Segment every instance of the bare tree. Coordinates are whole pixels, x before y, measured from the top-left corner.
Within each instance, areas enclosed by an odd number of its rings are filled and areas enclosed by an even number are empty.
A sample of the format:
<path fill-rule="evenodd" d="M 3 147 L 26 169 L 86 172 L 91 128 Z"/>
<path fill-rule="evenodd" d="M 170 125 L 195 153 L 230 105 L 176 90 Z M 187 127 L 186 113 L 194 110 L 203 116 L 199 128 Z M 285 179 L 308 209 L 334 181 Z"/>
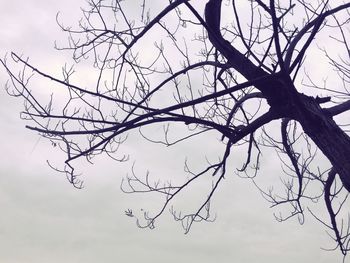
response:
<path fill-rule="evenodd" d="M 10 58 L 1 60 L 10 78 L 7 88 L 10 95 L 23 97 L 25 102 L 22 118 L 31 122 L 26 128 L 40 133 L 67 154 L 64 169 L 53 168 L 66 174 L 72 184 L 78 188 L 83 185 L 74 168 L 75 160 L 85 158 L 89 163 L 94 156 L 104 153 L 117 161 L 125 161 L 127 157 L 120 157 L 118 149 L 130 131 L 137 130 L 146 140 L 168 146 L 188 141 L 197 136 L 215 132 L 224 146 L 220 160 L 216 163 L 210 162 L 200 171 L 193 171 L 185 163 L 185 171 L 190 176 L 180 184 L 152 182 L 148 176 L 140 177 L 134 172 L 123 181 L 124 192 L 153 192 L 164 196 L 164 204 L 156 214 L 146 212 L 136 221 L 140 227 L 154 227 L 155 220 L 169 207 L 175 219 L 181 221 L 186 233 L 194 222 L 212 220 L 210 213 L 210 200 L 225 176 L 232 173 L 250 179 L 271 206 L 288 207 L 289 213 L 276 215 L 277 220 L 283 221 L 296 216 L 302 224 L 306 212 L 310 213 L 326 227 L 337 248 L 345 256 L 350 249 L 350 215 L 346 208 L 350 185 L 350 155 L 349 120 L 345 115 L 350 109 L 350 60 L 349 35 L 350 3 L 321 0 L 270 1 L 258 0 L 253 1 L 215 0 L 204 1 L 188 0 L 150 1 L 90 0 L 77 27 L 65 27 L 57 16 L 58 25 L 68 34 L 68 45 L 56 49 L 71 51 L 76 64 L 90 62 L 97 80 L 87 88 L 76 84 L 74 67 L 65 66 L 61 77 L 46 73 L 21 56 L 11 52 Z M 203 195 L 203 201 L 193 213 L 180 214 L 170 206 L 175 198 L 199 179 L 209 175 L 213 183 L 211 190 Z M 266 188 L 258 183 L 263 152 L 276 152 L 282 166 L 281 189 Z M 37 77 L 57 86 L 58 91 L 45 101 L 32 90 L 31 79 Z M 323 202 L 329 218 L 324 218 L 304 206 L 309 202 Z M 144 132 L 145 128 L 152 125 L 164 126 L 164 137 L 155 139 Z M 244 163 L 235 170 L 227 167 L 234 154 L 242 155 L 243 148 L 246 155 Z M 174 125 L 182 128 L 180 137 L 175 137 L 169 133 Z M 328 69 L 329 76 L 320 76 L 320 70 Z M 130 217 L 137 217 L 131 209 L 125 212 Z M 18 74 L 12 64 L 23 67 Z"/>

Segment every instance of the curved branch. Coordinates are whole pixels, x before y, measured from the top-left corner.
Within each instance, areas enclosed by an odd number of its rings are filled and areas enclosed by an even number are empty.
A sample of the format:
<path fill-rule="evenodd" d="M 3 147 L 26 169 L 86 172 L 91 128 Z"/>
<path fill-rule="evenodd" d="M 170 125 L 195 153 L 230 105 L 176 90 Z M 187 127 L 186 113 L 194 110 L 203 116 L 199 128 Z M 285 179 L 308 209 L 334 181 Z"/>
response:
<path fill-rule="evenodd" d="M 310 43 L 311 43 L 319 28 L 325 19 L 327 17 L 335 13 L 345 9 L 350 8 L 350 3 L 348 3 L 339 6 L 333 9 L 327 11 L 322 14 L 321 14 L 316 18 L 304 26 L 291 42 L 285 56 L 285 62 L 286 68 L 291 68 L 293 69 L 298 63 L 302 58 L 303 54 Z M 314 28 L 311 34 L 308 39 L 306 45 L 305 43 L 302 50 L 299 54 L 298 57 L 294 60 L 292 68 L 290 66 L 293 54 L 295 50 L 296 46 L 307 32 L 313 27 L 315 27 Z"/>
<path fill-rule="evenodd" d="M 211 0 L 206 4 L 205 21 L 202 18 L 193 8 L 191 10 L 200 22 L 205 25 L 208 32 L 209 39 L 215 48 L 217 48 L 223 56 L 225 56 L 231 66 L 235 69 L 247 79 L 249 80 L 266 75 L 267 73 L 261 68 L 255 65 L 246 57 L 235 48 L 226 40 L 223 37 L 220 30 L 220 24 L 216 19 L 221 17 L 221 6 L 222 0 Z"/>
<path fill-rule="evenodd" d="M 347 250 L 344 246 L 343 238 L 341 236 L 336 220 L 336 215 L 333 209 L 332 204 L 332 200 L 331 187 L 335 179 L 336 173 L 335 169 L 333 167 L 328 174 L 328 177 L 325 184 L 324 189 L 324 198 L 325 202 L 328 212 L 331 221 L 332 229 L 334 232 L 335 236 L 335 240 L 338 244 L 341 251 L 344 256 L 347 254 Z"/>
<path fill-rule="evenodd" d="M 264 98 L 263 94 L 260 92 L 253 92 L 255 93 L 251 93 L 247 94 L 240 99 L 236 101 L 236 102 L 231 110 L 231 111 L 228 117 L 226 122 L 226 126 L 229 126 L 230 123 L 233 118 L 235 113 L 237 112 L 238 108 L 241 108 L 243 103 L 248 100 L 250 99 L 257 98 Z"/>
<path fill-rule="evenodd" d="M 289 142 L 287 129 L 290 119 L 284 118 L 282 119 L 281 128 L 282 142 L 284 149 L 292 164 L 297 175 L 298 179 L 298 190 L 297 201 L 300 211 L 302 211 L 302 209 L 299 200 L 302 194 L 303 175 L 299 168 L 298 161 L 298 159 L 294 151 Z"/>

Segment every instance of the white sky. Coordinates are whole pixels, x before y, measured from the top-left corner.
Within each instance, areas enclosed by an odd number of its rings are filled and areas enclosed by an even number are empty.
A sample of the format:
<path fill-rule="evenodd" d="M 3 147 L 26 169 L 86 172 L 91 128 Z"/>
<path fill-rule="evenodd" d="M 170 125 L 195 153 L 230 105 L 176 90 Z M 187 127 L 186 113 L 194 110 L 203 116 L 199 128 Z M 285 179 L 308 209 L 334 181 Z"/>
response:
<path fill-rule="evenodd" d="M 322 251 L 319 247 L 329 245 L 329 241 L 323 227 L 310 216 L 306 217 L 306 222 L 302 227 L 294 219 L 281 224 L 273 219 L 272 211 L 249 182 L 231 177 L 224 181 L 215 199 L 213 210 L 219 215 L 215 223 L 196 224 L 188 235 L 184 235 L 180 225 L 172 220 L 166 213 L 159 222 L 155 230 L 143 230 L 136 227 L 134 221 L 124 215 L 125 209 L 157 206 L 157 202 L 141 195 L 124 195 L 119 188 L 122 177 L 129 171 L 130 164 L 121 165 L 105 158 L 97 161 L 95 165 L 88 167 L 85 172 L 86 186 L 83 190 L 75 190 L 65 178 L 50 169 L 46 163 L 46 158 L 54 161 L 57 154 L 49 144 L 35 134 L 24 128 L 25 123 L 19 119 L 19 113 L 22 107 L 22 101 L 6 95 L 3 87 L 7 78 L 2 67 L 0 73 L 0 118 L 1 122 L 0 143 L 2 150 L 0 161 L 0 262 L 8 263 L 61 262 L 69 263 L 84 262 L 142 262 L 147 263 L 174 262 L 257 262 L 261 263 L 294 262 L 340 262 L 341 258 L 338 251 L 334 253 Z M 66 58 L 53 49 L 53 41 L 64 39 L 55 22 L 56 11 L 62 11 L 62 16 L 74 21 L 80 16 L 79 6 L 84 5 L 84 0 L 70 0 L 0 0 L 0 54 L 3 58 L 6 52 L 15 51 L 28 56 L 42 68 L 60 68 Z M 129 148 L 132 160 L 136 160 L 147 169 L 156 166 L 157 170 L 176 175 L 177 170 L 169 170 L 170 165 L 166 161 L 156 164 L 143 152 L 136 148 L 139 142 L 131 141 Z M 167 154 L 174 157 L 184 155 L 177 149 Z M 273 167 L 268 167 L 267 171 L 271 173 L 275 171 Z M 202 147 L 211 147 L 209 142 L 206 146 L 198 145 L 198 150 Z"/>

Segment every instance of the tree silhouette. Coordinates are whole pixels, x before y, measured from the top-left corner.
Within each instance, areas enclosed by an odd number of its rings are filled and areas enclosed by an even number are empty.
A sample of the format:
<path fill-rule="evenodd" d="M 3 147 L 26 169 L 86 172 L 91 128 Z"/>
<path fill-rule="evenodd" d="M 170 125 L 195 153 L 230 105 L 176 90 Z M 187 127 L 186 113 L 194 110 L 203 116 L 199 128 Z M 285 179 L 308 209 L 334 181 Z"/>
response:
<path fill-rule="evenodd" d="M 124 192 L 153 192 L 165 197 L 164 204 L 156 214 L 144 212 L 143 219 L 137 218 L 139 227 L 154 227 L 155 220 L 169 207 L 175 219 L 181 221 L 185 231 L 189 231 L 194 222 L 212 220 L 210 213 L 210 200 L 225 176 L 236 174 L 250 179 L 271 206 L 288 207 L 289 213 L 275 216 L 280 222 L 295 216 L 303 223 L 305 212 L 309 212 L 328 229 L 337 249 L 345 256 L 350 249 L 350 217 L 346 208 L 350 185 L 350 152 L 349 123 L 344 116 L 350 108 L 350 91 L 349 4 L 323 0 L 313 1 L 228 1 L 217 0 L 201 1 L 188 0 L 148 1 L 88 0 L 89 4 L 76 28 L 64 26 L 57 16 L 58 25 L 68 34 L 68 45 L 56 49 L 72 51 L 75 63 L 91 63 L 96 79 L 88 88 L 76 83 L 74 67 L 64 66 L 61 78 L 45 72 L 17 54 L 11 53 L 10 59 L 1 60 L 10 78 L 7 88 L 10 95 L 23 97 L 25 102 L 22 118 L 32 123 L 26 128 L 40 133 L 67 154 L 64 169 L 53 168 L 66 174 L 72 184 L 78 188 L 83 185 L 74 168 L 74 161 L 85 158 L 89 163 L 94 156 L 104 153 L 118 161 L 126 161 L 126 157 L 119 158 L 119 147 L 126 139 L 128 132 L 136 129 L 145 140 L 170 146 L 188 141 L 207 133 L 216 133 L 224 147 L 220 160 L 215 163 L 208 161 L 202 171 L 192 171 L 186 163 L 187 180 L 178 185 L 150 181 L 148 174 L 143 179 L 134 172 L 123 181 Z M 181 214 L 170 207 L 173 200 L 198 179 L 210 175 L 214 183 L 209 193 L 202 193 L 204 200 L 193 213 Z M 275 152 L 282 166 L 281 189 L 263 188 L 257 181 L 259 171 L 263 152 Z M 47 100 L 36 94 L 30 85 L 35 77 L 55 85 L 58 90 Z M 310 202 L 324 202 L 329 219 L 319 216 L 304 205 Z M 156 140 L 145 134 L 142 129 L 152 125 L 163 126 L 164 134 Z M 228 167 L 233 155 L 242 155 L 245 148 L 245 162 L 234 169 Z M 181 137 L 173 138 L 169 133 L 174 126 L 181 131 Z M 128 209 L 125 215 L 137 217 L 132 210 Z M 18 74 L 12 64 L 23 67 Z M 328 72 L 324 77 L 321 72 Z"/>

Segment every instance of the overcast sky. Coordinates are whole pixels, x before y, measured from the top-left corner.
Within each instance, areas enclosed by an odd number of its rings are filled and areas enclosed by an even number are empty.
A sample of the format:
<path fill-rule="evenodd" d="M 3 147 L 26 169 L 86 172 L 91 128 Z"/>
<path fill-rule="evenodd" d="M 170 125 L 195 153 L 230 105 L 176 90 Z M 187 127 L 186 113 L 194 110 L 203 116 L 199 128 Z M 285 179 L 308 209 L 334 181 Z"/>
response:
<path fill-rule="evenodd" d="M 74 189 L 63 176 L 50 169 L 46 163 L 47 159 L 54 161 L 57 154 L 44 139 L 39 139 L 38 135 L 24 128 L 25 123 L 19 119 L 19 113 L 22 107 L 22 101 L 5 95 L 4 86 L 7 78 L 4 69 L 0 68 L 0 118 L 1 122 L 0 137 L 1 152 L 0 167 L 0 262 L 13 263 L 34 263 L 41 262 L 54 263 L 101 262 L 105 263 L 120 262 L 167 263 L 184 262 L 252 262 L 267 263 L 316 262 L 325 263 L 341 261 L 340 252 L 324 252 L 319 248 L 330 244 L 324 228 L 309 215 L 302 227 L 293 219 L 282 224 L 275 221 L 271 210 L 249 182 L 233 176 L 224 181 L 215 199 L 213 210 L 217 213 L 217 220 L 213 223 L 196 224 L 188 235 L 184 235 L 181 226 L 165 214 L 154 230 L 142 229 L 137 228 L 134 221 L 123 213 L 128 208 L 140 209 L 144 206 L 150 209 L 158 204 L 146 196 L 140 195 L 131 196 L 122 193 L 119 187 L 121 180 L 130 170 L 130 164 L 120 165 L 106 158 L 100 158 L 95 165 L 88 167 L 85 172 L 85 188 L 81 190 Z M 59 70 L 65 60 L 65 55 L 53 50 L 54 40 L 64 39 L 55 22 L 55 16 L 58 11 L 62 11 L 62 17 L 72 21 L 80 16 L 79 6 L 83 6 L 85 1 L 77 0 L 0 0 L 0 56 L 5 56 L 6 52 L 15 51 L 29 57 L 43 69 L 55 67 Z M 183 169 L 171 169 L 166 160 L 156 163 L 144 155 L 145 151 L 138 151 L 136 141 L 129 144 L 129 151 L 132 160 L 136 160 L 146 168 L 155 168 L 171 176 Z M 183 161 L 186 155 L 176 148 L 174 152 L 167 152 L 170 159 L 176 156 Z M 275 171 L 272 165 L 267 169 L 271 174 Z M 210 143 L 197 147 L 212 147 Z"/>

